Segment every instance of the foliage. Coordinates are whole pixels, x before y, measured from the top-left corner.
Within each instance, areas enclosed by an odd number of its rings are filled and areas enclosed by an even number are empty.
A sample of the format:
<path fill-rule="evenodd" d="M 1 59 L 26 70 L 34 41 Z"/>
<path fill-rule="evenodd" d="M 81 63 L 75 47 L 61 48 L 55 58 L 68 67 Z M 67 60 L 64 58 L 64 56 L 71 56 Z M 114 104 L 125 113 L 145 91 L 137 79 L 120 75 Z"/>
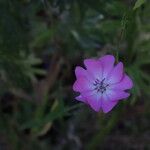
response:
<path fill-rule="evenodd" d="M 133 8 L 134 10 L 138 8 L 146 2 L 146 0 L 137 0 L 134 7 Z"/>
<path fill-rule="evenodd" d="M 150 24 L 149 17 L 150 4 L 144 0 L 137 0 L 135 4 L 129 1 L 99 0 L 96 1 L 90 0 L 83 1 L 79 0 L 2 0 L 0 3 L 0 94 L 1 103 L 0 108 L 0 135 L 8 149 L 45 149 L 90 149 L 103 148 L 107 145 L 102 142 L 111 135 L 113 128 L 115 133 L 122 131 L 117 129 L 118 125 L 122 123 L 125 127 L 130 129 L 132 135 L 137 130 L 142 128 L 147 129 L 147 126 L 150 114 L 148 107 L 150 103 L 149 100 L 150 80 L 149 76 L 150 54 Z M 124 61 L 127 73 L 132 77 L 134 83 L 134 87 L 132 91 L 132 95 L 129 100 L 123 102 L 119 105 L 109 114 L 105 116 L 101 113 L 97 113 L 90 111 L 88 107 L 77 103 L 74 99 L 75 96 L 72 90 L 72 84 L 75 80 L 74 73 L 74 66 L 81 64 L 83 58 L 92 57 L 98 57 L 108 53 L 114 54 L 118 60 Z M 131 126 L 131 121 L 123 120 L 122 115 L 126 118 L 131 115 L 135 118 L 139 116 L 147 121 L 144 126 L 136 125 Z M 142 116 L 138 115 L 137 107 L 141 107 Z M 145 143 L 145 147 L 150 146 Z M 131 114 L 135 111 L 135 115 Z"/>

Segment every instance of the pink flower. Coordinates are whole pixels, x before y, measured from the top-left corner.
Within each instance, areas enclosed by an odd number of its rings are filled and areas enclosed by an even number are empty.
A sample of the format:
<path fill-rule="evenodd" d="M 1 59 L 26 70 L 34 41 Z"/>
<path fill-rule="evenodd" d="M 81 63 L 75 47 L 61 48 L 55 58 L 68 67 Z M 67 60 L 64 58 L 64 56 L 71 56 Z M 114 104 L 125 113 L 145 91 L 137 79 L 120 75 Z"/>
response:
<path fill-rule="evenodd" d="M 115 60 L 114 56 L 110 55 L 106 55 L 98 59 L 85 59 L 84 62 L 86 69 L 83 68 L 78 66 L 76 67 L 75 72 L 77 80 L 75 82 L 73 86 L 73 90 L 80 93 L 80 95 L 76 97 L 76 100 L 83 102 L 91 106 L 91 108 L 95 110 L 95 111 L 99 111 L 102 109 L 104 113 L 108 112 L 117 104 L 119 100 L 128 98 L 130 94 L 125 90 L 131 89 L 133 85 L 132 81 L 129 77 L 129 76 L 124 73 L 123 64 L 124 63 L 120 62 L 114 66 Z"/>

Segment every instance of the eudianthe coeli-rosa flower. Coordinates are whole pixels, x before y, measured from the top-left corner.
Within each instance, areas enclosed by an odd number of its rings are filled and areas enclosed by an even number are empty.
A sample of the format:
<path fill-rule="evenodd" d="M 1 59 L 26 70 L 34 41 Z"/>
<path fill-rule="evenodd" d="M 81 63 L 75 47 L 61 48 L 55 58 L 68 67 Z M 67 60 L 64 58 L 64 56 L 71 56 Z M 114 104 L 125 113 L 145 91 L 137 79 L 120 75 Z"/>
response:
<path fill-rule="evenodd" d="M 85 59 L 84 62 L 86 69 L 83 68 L 79 66 L 77 66 L 75 70 L 76 80 L 73 86 L 73 90 L 80 93 L 80 95 L 76 97 L 76 100 L 83 102 L 91 106 L 91 108 L 98 112 L 98 111 L 103 110 L 104 114 L 110 111 L 120 100 L 128 98 L 130 94 L 125 90 L 132 89 L 133 83 L 129 76 L 124 72 L 123 63 L 121 62 L 115 65 L 115 60 L 114 56 L 110 55 L 106 55 L 98 59 Z"/>

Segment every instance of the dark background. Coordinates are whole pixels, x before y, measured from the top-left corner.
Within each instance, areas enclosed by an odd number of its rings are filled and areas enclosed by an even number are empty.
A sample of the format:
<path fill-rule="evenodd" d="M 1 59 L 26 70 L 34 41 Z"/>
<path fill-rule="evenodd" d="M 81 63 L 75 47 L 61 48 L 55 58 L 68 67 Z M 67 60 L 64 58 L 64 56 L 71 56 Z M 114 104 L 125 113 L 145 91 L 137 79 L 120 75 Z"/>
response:
<path fill-rule="evenodd" d="M 92 150 L 103 149 L 110 150 L 114 149 L 119 150 L 150 150 L 150 145 L 150 79 L 149 75 L 150 57 L 150 4 L 148 0 L 64 0 L 0 0 L 0 150 L 83 150 Z M 100 57 L 106 54 L 113 54 L 118 59 L 124 63 L 125 69 L 134 82 L 134 86 L 131 91 L 131 96 L 125 101 L 121 101 L 109 114 L 97 113 L 87 106 L 75 100 L 76 93 L 72 91 L 72 86 L 75 80 L 74 68 L 78 65 L 83 66 L 83 61 L 85 58 Z"/>

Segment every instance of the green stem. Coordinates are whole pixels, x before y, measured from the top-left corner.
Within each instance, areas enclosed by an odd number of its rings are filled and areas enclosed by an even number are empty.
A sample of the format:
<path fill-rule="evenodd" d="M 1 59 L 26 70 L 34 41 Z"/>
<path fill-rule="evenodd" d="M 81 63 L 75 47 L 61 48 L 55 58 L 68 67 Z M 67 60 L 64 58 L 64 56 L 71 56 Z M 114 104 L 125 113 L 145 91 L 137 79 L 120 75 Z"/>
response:
<path fill-rule="evenodd" d="M 38 122 L 38 120 L 39 120 L 43 117 L 45 109 L 47 104 L 47 101 L 48 99 L 46 94 L 45 97 L 43 99 L 43 103 L 41 105 L 37 106 L 35 113 L 35 115 L 34 120 Z M 31 130 L 31 132 L 33 135 L 37 133 L 38 129 L 38 127 L 37 126 L 33 126 Z"/>
<path fill-rule="evenodd" d="M 106 126 L 106 127 L 101 128 L 99 132 L 90 140 L 90 142 L 86 147 L 87 150 L 91 150 L 98 149 L 96 148 L 102 144 L 105 137 L 105 136 L 109 134 L 110 132 L 115 126 L 119 120 L 121 115 L 123 111 L 123 108 L 124 104 L 122 103 L 118 109 L 118 110 L 113 113 L 115 114 L 112 114 L 112 116 L 108 122 Z"/>

